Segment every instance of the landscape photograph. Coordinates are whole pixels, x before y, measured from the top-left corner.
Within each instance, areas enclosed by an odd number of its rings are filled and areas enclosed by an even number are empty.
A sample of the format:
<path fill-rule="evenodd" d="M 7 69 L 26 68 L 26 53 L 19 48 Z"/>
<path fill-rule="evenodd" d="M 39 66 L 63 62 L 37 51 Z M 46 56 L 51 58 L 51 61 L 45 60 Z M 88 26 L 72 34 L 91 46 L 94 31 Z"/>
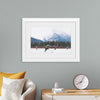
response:
<path fill-rule="evenodd" d="M 39 29 L 35 29 L 32 31 L 36 33 L 32 33 L 30 39 L 30 44 L 31 44 L 30 46 L 32 50 L 36 50 L 34 51 L 38 53 L 41 52 L 46 52 L 44 53 L 48 52 L 55 53 L 59 52 L 57 53 L 62 53 L 67 51 L 71 49 L 71 36 L 70 31 L 68 34 L 68 30 L 66 33 L 66 29 L 54 29 L 48 28 L 50 29 L 46 28 L 43 28 Z"/>

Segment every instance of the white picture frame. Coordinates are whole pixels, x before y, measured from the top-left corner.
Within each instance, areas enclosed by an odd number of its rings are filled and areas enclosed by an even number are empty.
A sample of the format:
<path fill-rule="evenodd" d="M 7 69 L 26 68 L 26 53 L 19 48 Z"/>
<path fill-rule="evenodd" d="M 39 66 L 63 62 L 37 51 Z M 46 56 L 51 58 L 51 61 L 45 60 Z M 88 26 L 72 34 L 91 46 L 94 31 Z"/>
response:
<path fill-rule="evenodd" d="M 22 62 L 80 62 L 80 18 L 22 18 Z M 35 37 L 40 39 L 38 40 L 44 41 L 44 37 L 51 43 L 53 36 L 54 40 L 52 41 L 56 42 L 55 41 L 54 33 L 58 32 L 57 35 L 61 35 L 66 33 L 65 37 L 66 36 L 67 38 L 67 34 L 70 35 L 70 41 L 71 47 L 67 49 L 66 48 L 62 49 L 61 46 L 57 46 L 57 48 L 54 52 L 53 46 L 49 45 L 49 48 L 46 52 L 46 47 L 41 49 L 42 48 L 38 49 L 31 46 L 34 44 L 31 44 L 36 42 L 32 42 L 32 38 Z M 61 41 L 58 38 L 58 40 L 60 43 Z M 56 40 L 57 42 L 57 37 L 56 36 Z M 33 41 L 35 41 L 34 39 Z M 47 38 L 48 37 L 50 38 Z M 38 42 L 39 44 L 39 41 Z"/>

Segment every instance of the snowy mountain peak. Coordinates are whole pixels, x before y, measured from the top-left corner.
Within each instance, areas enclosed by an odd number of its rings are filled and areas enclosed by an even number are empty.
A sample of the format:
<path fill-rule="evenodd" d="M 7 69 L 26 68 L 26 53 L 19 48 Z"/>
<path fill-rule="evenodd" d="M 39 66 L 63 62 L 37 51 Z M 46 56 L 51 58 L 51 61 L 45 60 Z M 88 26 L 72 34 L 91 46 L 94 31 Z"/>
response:
<path fill-rule="evenodd" d="M 71 36 L 70 36 L 65 33 L 60 34 L 54 33 L 52 33 L 54 34 L 46 39 L 44 38 L 45 43 L 47 41 L 60 41 L 67 42 L 67 41 L 71 42 Z"/>

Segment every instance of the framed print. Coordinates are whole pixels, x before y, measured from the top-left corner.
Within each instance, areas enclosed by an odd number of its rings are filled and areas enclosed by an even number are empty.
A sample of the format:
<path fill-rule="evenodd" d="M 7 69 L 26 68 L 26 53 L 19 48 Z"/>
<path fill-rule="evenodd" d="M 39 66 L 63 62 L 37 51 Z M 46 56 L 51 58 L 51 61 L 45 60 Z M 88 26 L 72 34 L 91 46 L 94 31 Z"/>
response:
<path fill-rule="evenodd" d="M 80 62 L 80 19 L 78 18 L 22 18 L 22 61 L 25 62 Z"/>

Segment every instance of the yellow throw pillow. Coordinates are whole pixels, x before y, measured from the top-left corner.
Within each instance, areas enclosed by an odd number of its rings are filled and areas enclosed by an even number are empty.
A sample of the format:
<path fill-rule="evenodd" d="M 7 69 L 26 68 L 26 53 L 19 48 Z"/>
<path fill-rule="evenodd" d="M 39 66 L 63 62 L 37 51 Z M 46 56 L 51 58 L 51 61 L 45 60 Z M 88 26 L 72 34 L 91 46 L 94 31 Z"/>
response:
<path fill-rule="evenodd" d="M 6 73 L 0 72 L 0 95 L 1 97 L 1 92 L 3 81 L 3 77 L 9 78 L 12 79 L 20 79 L 24 78 L 26 72 L 16 73 Z"/>

